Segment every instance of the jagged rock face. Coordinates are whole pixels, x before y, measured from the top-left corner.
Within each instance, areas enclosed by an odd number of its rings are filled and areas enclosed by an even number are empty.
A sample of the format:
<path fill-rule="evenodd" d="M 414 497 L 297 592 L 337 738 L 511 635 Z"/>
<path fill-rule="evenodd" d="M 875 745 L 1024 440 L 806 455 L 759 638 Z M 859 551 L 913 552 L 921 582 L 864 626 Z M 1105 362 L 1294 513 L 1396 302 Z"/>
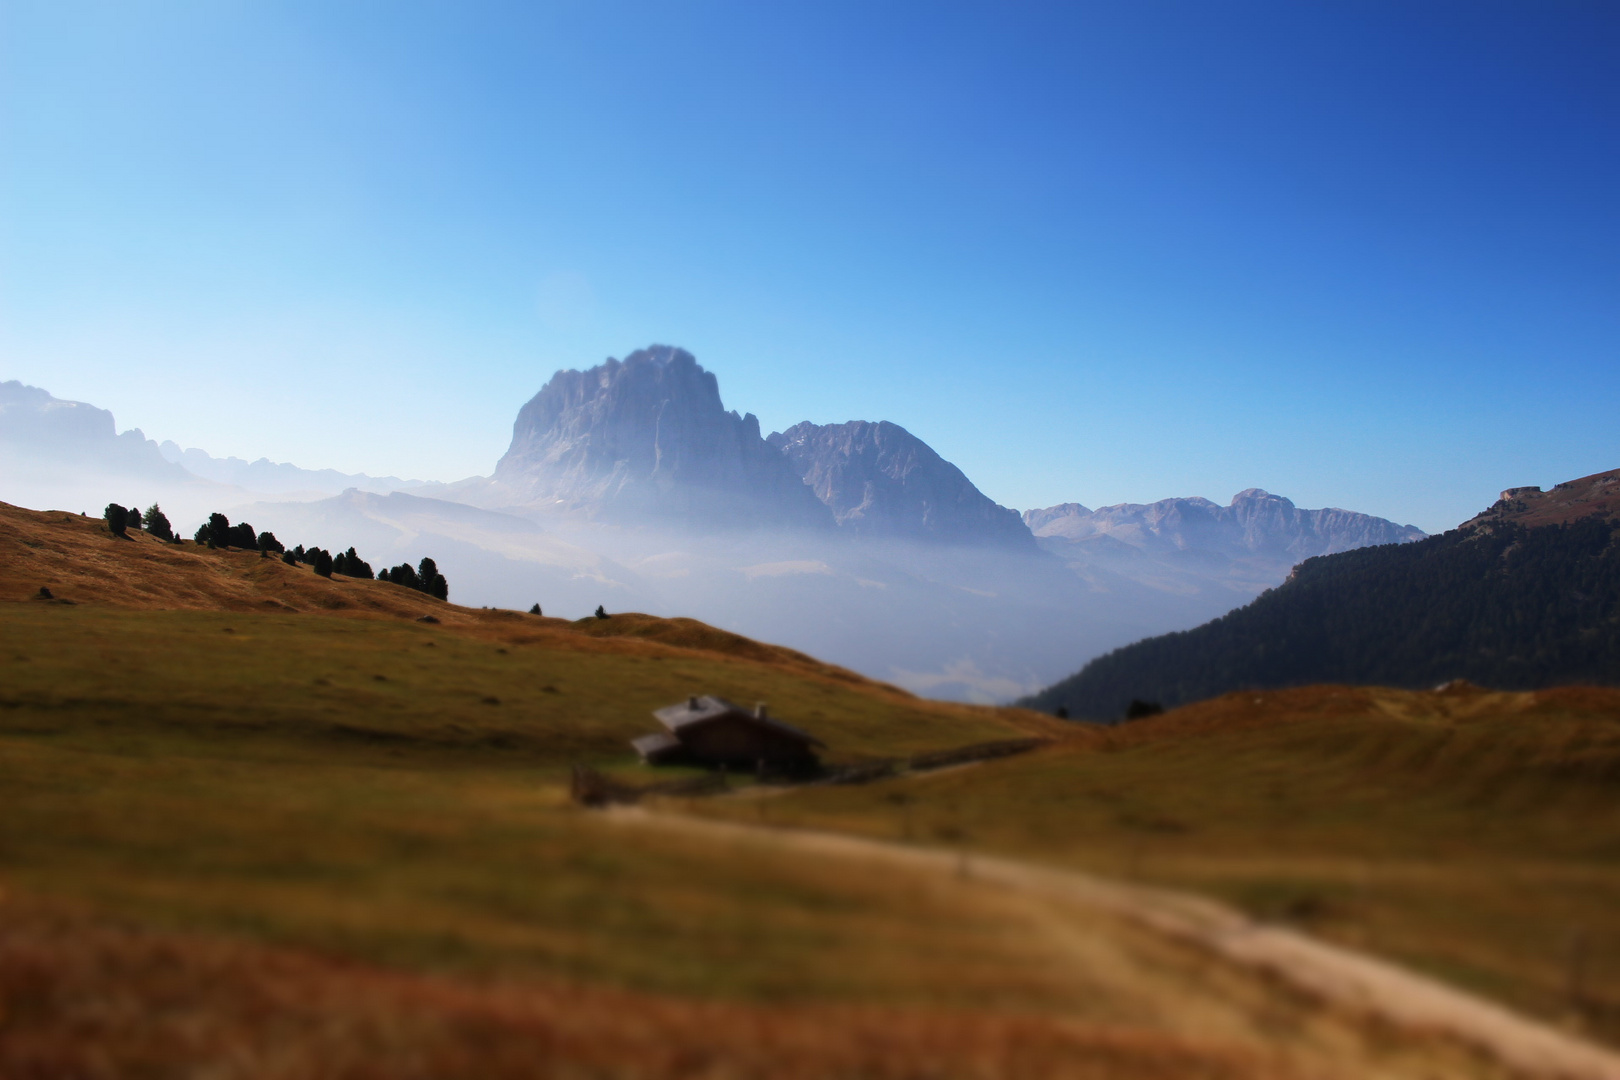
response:
<path fill-rule="evenodd" d="M 510 448 L 497 466 L 494 479 L 522 503 L 581 509 L 605 517 L 674 519 L 694 527 L 832 527 L 832 518 L 782 457 L 762 439 L 757 418 L 723 409 L 716 378 L 684 350 L 656 345 L 586 371 L 560 371 L 519 411 Z"/>
<path fill-rule="evenodd" d="M 998 544 L 1035 549 L 1033 536 L 1016 513 L 984 496 L 960 470 L 902 427 L 888 422 L 853 421 L 839 425 L 817 425 L 806 422 L 769 437 L 769 444 L 779 450 L 845 530 L 865 535 L 884 535 L 968 545 Z"/>
<path fill-rule="evenodd" d="M 1230 555 L 1248 554 L 1299 561 L 1309 557 L 1380 544 L 1407 542 L 1424 538 L 1422 530 L 1369 515 L 1332 508 L 1313 510 L 1300 509 L 1287 499 L 1253 487 L 1236 495 L 1228 507 L 1198 497 L 1161 500 L 1152 504 L 1122 504 L 1091 511 L 1076 503 L 1025 512 L 1024 519 L 1036 536 L 1076 542 L 1103 535 L 1145 551 L 1208 550 Z"/>
<path fill-rule="evenodd" d="M 155 443 L 146 439 L 139 428 L 117 433 L 112 412 L 85 403 L 58 399 L 45 390 L 13 381 L 0 383 L 0 450 L 9 459 L 15 457 L 58 466 L 92 470 L 109 469 L 122 474 L 136 473 L 170 482 L 184 480 L 188 474 L 162 458 Z"/>
<path fill-rule="evenodd" d="M 83 403 L 57 399 L 44 390 L 10 380 L 0 384 L 0 439 L 26 445 L 38 446 L 54 444 L 80 445 L 111 442 L 117 435 L 111 412 Z"/>

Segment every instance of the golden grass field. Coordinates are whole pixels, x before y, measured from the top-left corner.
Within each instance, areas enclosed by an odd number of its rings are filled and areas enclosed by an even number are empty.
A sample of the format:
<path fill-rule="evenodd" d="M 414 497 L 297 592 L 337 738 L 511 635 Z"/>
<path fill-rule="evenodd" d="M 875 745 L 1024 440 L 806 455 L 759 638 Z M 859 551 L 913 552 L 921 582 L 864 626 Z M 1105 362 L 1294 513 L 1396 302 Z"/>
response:
<path fill-rule="evenodd" d="M 1316 935 L 1394 958 L 1464 987 L 1613 1043 L 1620 1042 L 1620 692 L 1586 687 L 1511 695 L 1461 687 L 1442 692 L 1408 692 L 1371 688 L 1311 687 L 1294 690 L 1233 694 L 1115 729 L 1094 730 L 1034 754 L 960 770 L 858 787 L 804 789 L 772 800 L 770 817 L 776 823 L 975 848 L 1210 894 L 1264 918 L 1299 926 Z M 688 805 L 691 812 L 749 818 L 747 808 L 715 799 Z"/>
<path fill-rule="evenodd" d="M 641 778 L 626 739 L 653 729 L 649 710 L 697 691 L 757 702 L 822 737 L 833 760 L 906 754 L 1034 733 L 1064 741 L 1023 757 L 865 785 L 691 801 L 685 811 L 969 847 L 1197 889 L 1417 965 L 1531 1011 L 1614 1039 L 1620 708 L 1607 692 L 1425 695 L 1331 688 L 1224 699 L 1116 731 L 1071 727 L 1029 712 L 928 702 L 798 654 L 687 621 L 625 615 L 579 623 L 452 606 L 386 583 L 331 579 L 247 553 L 112 538 L 96 520 L 0 508 L 0 1076 L 529 1076 L 1213 1077 L 1435 1075 L 1419 1053 L 1375 1073 L 1335 1060 L 1340 1036 L 1303 1037 L 1293 1005 L 1217 981 L 1184 957 L 967 880 L 948 884 L 619 824 L 566 800 L 567 767 L 576 762 Z"/>

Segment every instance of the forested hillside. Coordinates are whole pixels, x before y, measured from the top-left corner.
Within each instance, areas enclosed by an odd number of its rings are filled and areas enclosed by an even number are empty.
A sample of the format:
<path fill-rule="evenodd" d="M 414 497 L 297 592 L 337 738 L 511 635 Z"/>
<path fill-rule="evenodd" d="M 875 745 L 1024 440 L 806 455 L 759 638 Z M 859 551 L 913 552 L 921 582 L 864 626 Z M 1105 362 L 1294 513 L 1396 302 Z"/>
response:
<path fill-rule="evenodd" d="M 1499 689 L 1530 689 L 1569 683 L 1620 684 L 1620 521 L 1593 516 L 1561 524 L 1529 527 L 1501 518 L 1410 544 L 1379 546 L 1305 560 L 1287 583 L 1244 607 L 1193 630 L 1150 638 L 1097 658 L 1074 676 L 1027 699 L 1023 704 L 1087 719 L 1116 721 L 1133 700 L 1154 701 L 1170 707 L 1239 689 L 1346 683 L 1418 688 L 1457 678 Z"/>

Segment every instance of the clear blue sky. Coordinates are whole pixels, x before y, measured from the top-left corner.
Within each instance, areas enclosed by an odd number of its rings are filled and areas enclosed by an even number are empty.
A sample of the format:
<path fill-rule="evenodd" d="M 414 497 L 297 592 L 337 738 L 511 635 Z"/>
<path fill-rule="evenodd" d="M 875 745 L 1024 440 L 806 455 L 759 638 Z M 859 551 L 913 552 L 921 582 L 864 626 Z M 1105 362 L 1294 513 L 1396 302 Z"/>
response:
<path fill-rule="evenodd" d="M 1309 506 L 1342 505 L 1439 530 L 1482 508 L 1503 485 L 1552 482 L 1620 465 L 1620 4 L 1610 2 L 1078 3 L 427 3 L 290 0 L 121 3 L 0 0 L 0 374 L 113 409 L 121 425 L 223 454 L 446 480 L 491 469 L 517 409 L 557 367 L 584 367 L 654 341 L 683 345 L 719 376 L 727 406 L 758 413 L 766 431 L 801 420 L 892 419 L 922 436 L 1000 502 L 1020 508 L 1076 499 L 1091 505 L 1265 487 Z"/>

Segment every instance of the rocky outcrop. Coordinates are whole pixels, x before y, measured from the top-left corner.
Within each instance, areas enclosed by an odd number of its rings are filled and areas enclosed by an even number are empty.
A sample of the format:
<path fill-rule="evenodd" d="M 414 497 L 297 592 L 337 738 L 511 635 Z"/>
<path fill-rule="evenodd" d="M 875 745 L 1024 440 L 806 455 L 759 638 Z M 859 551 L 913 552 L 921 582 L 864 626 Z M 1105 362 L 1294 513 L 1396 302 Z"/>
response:
<path fill-rule="evenodd" d="M 1471 529 L 1500 522 L 1532 527 L 1553 524 L 1564 524 L 1592 516 L 1608 518 L 1620 516 L 1620 470 L 1611 470 L 1558 484 L 1550 491 L 1543 492 L 1539 486 L 1519 486 L 1503 490 L 1498 501 L 1486 510 L 1463 524 L 1460 528 Z"/>
<path fill-rule="evenodd" d="M 682 349 L 655 345 L 585 371 L 560 371 L 519 411 L 510 448 L 497 465 L 494 478 L 510 503 L 584 512 L 593 516 L 626 520 L 661 519 L 699 528 L 792 527 L 832 528 L 833 518 L 781 455 L 762 438 L 757 418 L 723 408 L 716 379 Z"/>
<path fill-rule="evenodd" d="M 1380 544 L 1401 543 L 1422 539 L 1426 534 L 1412 525 L 1403 526 L 1379 517 L 1333 508 L 1310 510 L 1299 508 L 1288 499 L 1253 487 L 1236 495 L 1227 507 L 1199 497 L 1167 499 L 1150 504 L 1120 504 L 1091 511 L 1076 502 L 1024 513 L 1024 520 L 1037 537 L 1072 545 L 1103 536 L 1145 552 L 1202 551 L 1237 558 L 1257 556 L 1270 560 L 1297 562 L 1306 558 Z"/>
<path fill-rule="evenodd" d="M 806 422 L 770 436 L 768 442 L 782 453 L 819 500 L 829 508 L 842 529 L 865 536 L 890 536 L 961 545 L 1000 545 L 1035 550 L 1033 536 L 1014 510 L 1000 506 L 981 493 L 958 468 L 939 456 L 932 448 L 903 428 L 890 422 L 853 421 L 837 425 L 818 425 Z"/>

